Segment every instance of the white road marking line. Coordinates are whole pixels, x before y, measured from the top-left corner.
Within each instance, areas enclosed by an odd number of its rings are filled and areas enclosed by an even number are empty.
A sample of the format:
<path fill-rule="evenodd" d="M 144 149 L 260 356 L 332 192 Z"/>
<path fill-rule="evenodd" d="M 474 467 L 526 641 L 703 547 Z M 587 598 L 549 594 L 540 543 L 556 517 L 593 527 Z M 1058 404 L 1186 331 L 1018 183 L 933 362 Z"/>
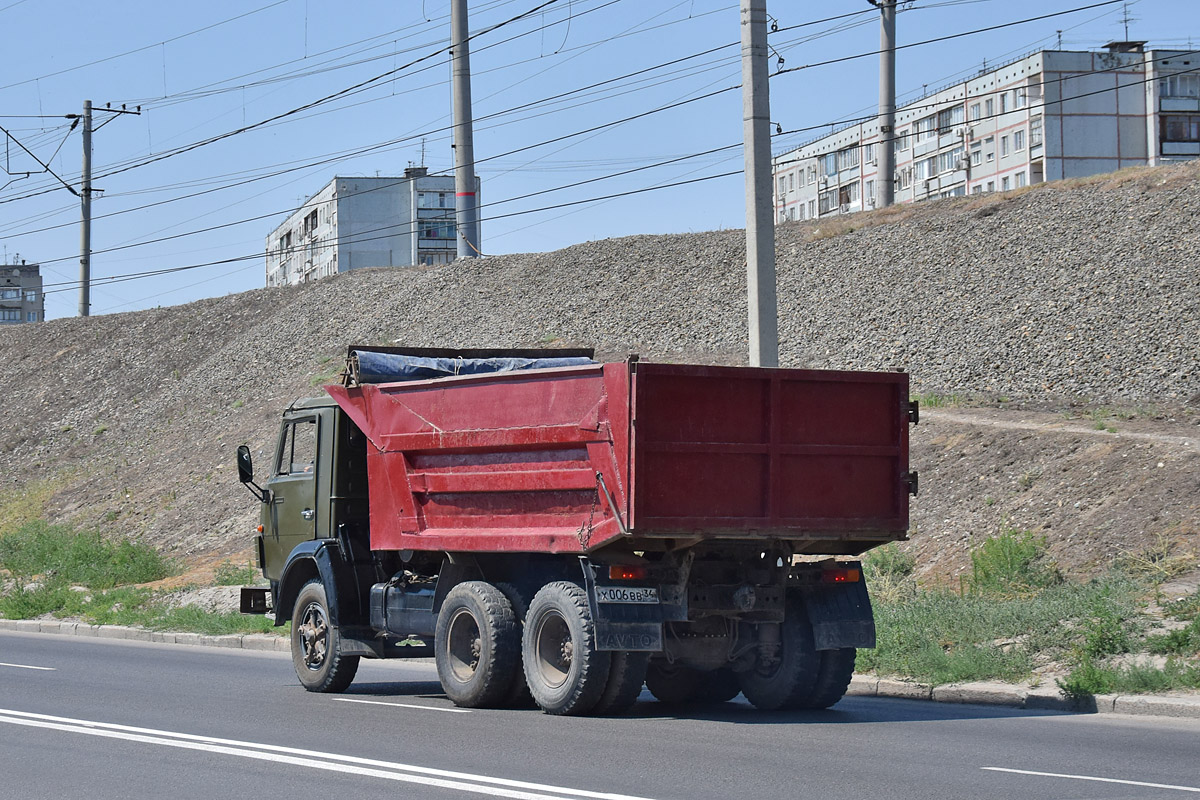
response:
<path fill-rule="evenodd" d="M 414 704 L 410 704 L 380 701 L 340 697 L 335 697 L 335 701 L 354 703 L 379 705 L 451 713 L 471 713 L 472 709 L 436 707 Z"/>
<path fill-rule="evenodd" d="M 56 668 L 9 663 L 0 662 L 0 667 L 6 667 L 24 669 L 42 671 L 56 671 Z"/>
<path fill-rule="evenodd" d="M 570 788 L 324 752 L 85 720 L 4 709 L 0 709 L 0 723 L 16 724 L 181 748 L 205 751 L 345 773 L 420 784 L 522 800 L 569 800 L 580 797 L 596 800 L 649 800 L 648 798 Z"/>
<path fill-rule="evenodd" d="M 1193 787 L 1118 779 L 1069 774 L 1063 774 L 994 767 L 982 767 L 983 770 L 1037 776 L 1079 780 L 1156 788 L 1195 793 L 1200 793 L 1200 787 Z"/>

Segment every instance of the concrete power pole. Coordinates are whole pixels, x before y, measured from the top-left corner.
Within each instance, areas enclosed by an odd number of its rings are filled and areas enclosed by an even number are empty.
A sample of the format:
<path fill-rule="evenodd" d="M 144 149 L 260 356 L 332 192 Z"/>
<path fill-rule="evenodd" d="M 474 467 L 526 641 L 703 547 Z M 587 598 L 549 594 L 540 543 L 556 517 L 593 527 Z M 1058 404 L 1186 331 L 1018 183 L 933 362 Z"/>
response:
<path fill-rule="evenodd" d="M 81 238 L 79 316 L 86 317 L 90 315 L 90 266 L 91 244 L 91 211 L 92 189 L 91 163 L 92 159 L 92 102 L 85 99 L 82 118 L 82 132 L 83 150 L 81 198 Z"/>
<path fill-rule="evenodd" d="M 749 358 L 751 366 L 774 367 L 779 364 L 774 225 L 772 190 L 766 0 L 741 0 L 742 87 L 744 127 L 744 164 L 746 195 L 746 234 L 749 340 Z"/>
<path fill-rule="evenodd" d="M 452 81 L 455 166 L 457 252 L 458 258 L 479 256 L 478 205 L 474 168 L 472 110 L 470 80 L 468 16 L 467 0 L 451 0 L 452 52 Z"/>
<path fill-rule="evenodd" d="M 881 208 L 894 204 L 895 142 L 895 111 L 896 107 L 895 78 L 896 56 L 895 52 L 896 0 L 867 0 L 879 8 L 881 13 L 880 47 L 879 108 L 879 168 L 876 181 L 876 205 Z"/>

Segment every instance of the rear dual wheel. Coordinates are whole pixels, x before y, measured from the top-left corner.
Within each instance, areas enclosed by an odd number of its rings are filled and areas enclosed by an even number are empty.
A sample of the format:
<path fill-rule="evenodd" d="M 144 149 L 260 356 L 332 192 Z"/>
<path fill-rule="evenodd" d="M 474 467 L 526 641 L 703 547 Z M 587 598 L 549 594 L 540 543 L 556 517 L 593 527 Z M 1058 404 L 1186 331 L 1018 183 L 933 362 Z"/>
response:
<path fill-rule="evenodd" d="M 769 665 L 759 665 L 739 676 L 742 691 L 752 704 L 763 710 L 825 709 L 835 704 L 843 697 L 852 677 L 856 653 L 855 648 L 816 651 L 809 619 L 803 605 L 799 600 L 789 600 L 785 620 L 780 627 L 780 648 L 777 661 Z"/>
<path fill-rule="evenodd" d="M 511 602 L 497 587 L 482 581 L 469 581 L 457 585 L 447 594 L 437 619 L 434 641 L 436 663 L 439 679 L 446 694 L 456 705 L 470 708 L 506 705 L 520 666 L 520 627 Z"/>
<path fill-rule="evenodd" d="M 522 638 L 522 655 L 526 682 L 535 701 L 546 713 L 556 715 L 584 715 L 596 708 L 605 694 L 613 664 L 611 652 L 597 650 L 594 645 L 594 625 L 585 591 L 574 583 L 559 581 L 544 585 L 532 599 L 525 620 Z M 614 688 L 608 707 L 614 707 L 627 699 L 629 677 Z"/>

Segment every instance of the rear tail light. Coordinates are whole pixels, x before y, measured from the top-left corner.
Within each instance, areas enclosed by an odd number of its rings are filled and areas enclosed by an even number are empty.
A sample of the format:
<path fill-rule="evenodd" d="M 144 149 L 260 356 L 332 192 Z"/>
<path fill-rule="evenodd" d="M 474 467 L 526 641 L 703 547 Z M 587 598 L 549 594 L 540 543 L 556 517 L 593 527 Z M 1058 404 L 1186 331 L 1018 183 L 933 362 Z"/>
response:
<path fill-rule="evenodd" d="M 609 576 L 610 580 L 641 580 L 647 578 L 648 572 L 647 567 L 626 565 L 611 565 L 609 569 Z"/>
<path fill-rule="evenodd" d="M 825 568 L 822 572 L 822 582 L 829 583 L 856 583 L 861 581 L 861 569 L 854 567 Z"/>

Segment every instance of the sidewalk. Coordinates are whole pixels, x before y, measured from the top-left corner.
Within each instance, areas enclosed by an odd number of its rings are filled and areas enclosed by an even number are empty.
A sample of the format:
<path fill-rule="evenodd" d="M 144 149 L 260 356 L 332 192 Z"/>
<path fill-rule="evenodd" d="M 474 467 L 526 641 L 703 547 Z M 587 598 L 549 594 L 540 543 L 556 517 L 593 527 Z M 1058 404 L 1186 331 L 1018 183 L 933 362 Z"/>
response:
<path fill-rule="evenodd" d="M 1014 708 L 1200 719 L 1200 696 L 1156 695 L 1098 695 L 1079 702 L 1065 697 L 1052 686 L 1030 687 L 1003 683 L 981 682 L 935 686 L 855 674 L 846 696 L 871 696 L 966 704 L 994 705 Z M 245 634 L 213 635 L 162 632 L 133 627 L 52 621 L 0 619 L 0 631 L 53 634 L 264 651 L 290 652 L 288 638 L 267 634 Z"/>

